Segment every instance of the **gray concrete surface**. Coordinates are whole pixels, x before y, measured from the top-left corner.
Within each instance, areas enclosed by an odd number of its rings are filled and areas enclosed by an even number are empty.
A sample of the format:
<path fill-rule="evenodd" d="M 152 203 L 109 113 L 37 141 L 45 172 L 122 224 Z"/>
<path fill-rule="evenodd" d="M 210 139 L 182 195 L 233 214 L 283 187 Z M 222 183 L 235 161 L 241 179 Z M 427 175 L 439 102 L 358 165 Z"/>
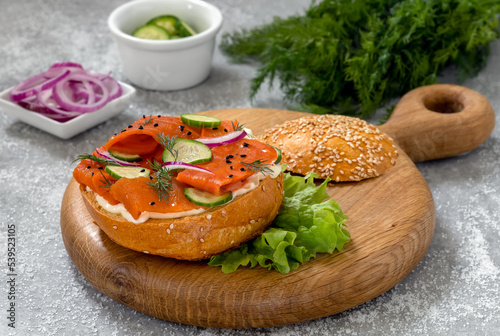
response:
<path fill-rule="evenodd" d="M 255 74 L 255 66 L 230 64 L 220 51 L 216 49 L 213 71 L 209 79 L 197 87 L 179 92 L 150 92 L 139 90 L 136 99 L 124 113 L 80 135 L 65 141 L 38 130 L 0 112 L 0 284 L 0 335 L 326 335 L 498 335 L 500 328 L 500 224 L 498 208 L 500 201 L 500 130 L 498 125 L 489 139 L 475 151 L 458 157 L 417 164 L 432 190 L 436 206 L 436 231 L 428 252 L 413 272 L 394 288 L 369 302 L 337 315 L 289 326 L 252 330 L 222 330 L 181 325 L 153 318 L 134 311 L 110 299 L 93 288 L 73 265 L 66 252 L 60 235 L 59 218 L 61 200 L 74 166 L 69 165 L 77 154 L 86 152 L 107 140 L 110 135 L 144 114 L 177 115 L 181 113 L 232 107 L 258 107 L 283 108 L 282 95 L 278 90 L 262 90 L 253 103 L 248 100 L 249 79 Z M 66 1 L 58 0 L 36 1 L 22 0 L 12 1 L 0 0 L 0 90 L 5 89 L 58 61 L 80 62 L 87 68 L 101 72 L 112 71 L 117 79 L 127 81 L 121 71 L 118 53 L 107 29 L 106 20 L 109 13 L 124 1 Z M 307 6 L 309 0 L 213 0 L 225 17 L 223 33 L 267 22 L 275 15 L 288 15 L 300 11 Z M 496 111 L 500 111 L 500 40 L 492 44 L 492 54 L 486 68 L 478 75 L 463 84 L 480 92 L 488 98 Z M 8 227 L 16 226 L 16 308 L 16 329 L 8 328 L 9 304 Z"/>

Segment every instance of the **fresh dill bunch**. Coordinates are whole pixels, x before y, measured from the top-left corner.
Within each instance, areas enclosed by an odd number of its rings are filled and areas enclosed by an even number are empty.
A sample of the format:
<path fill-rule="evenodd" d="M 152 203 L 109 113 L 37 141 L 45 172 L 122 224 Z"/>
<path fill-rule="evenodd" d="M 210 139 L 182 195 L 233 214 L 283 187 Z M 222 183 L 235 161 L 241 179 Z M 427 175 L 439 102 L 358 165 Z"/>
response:
<path fill-rule="evenodd" d="M 78 155 L 77 157 L 72 163 L 86 159 L 88 159 L 103 165 L 108 165 L 121 166 L 121 164 L 115 161 L 107 159 L 91 154 L 89 154 L 85 153 L 85 154 Z"/>
<path fill-rule="evenodd" d="M 273 173 L 273 171 L 270 167 L 273 165 L 264 163 L 267 161 L 260 159 L 254 161 L 249 163 L 240 161 L 240 163 L 244 165 L 247 169 L 257 173 L 261 173 L 265 175 L 269 175 Z"/>
<path fill-rule="evenodd" d="M 497 16 L 500 12 L 500 0 L 325 0 L 313 1 L 304 14 L 291 16 L 285 19 L 275 18 L 272 22 L 250 29 L 245 29 L 224 35 L 220 47 L 235 62 L 254 60 L 262 63 L 251 83 L 249 96 L 253 98 L 266 82 L 269 86 L 278 83 L 285 96 L 285 100 L 297 109 L 318 113 L 329 113 L 353 115 L 364 118 L 371 116 L 380 106 L 416 87 L 436 83 L 439 75 L 445 67 L 454 65 L 459 81 L 475 75 L 483 68 L 488 58 L 489 44 L 499 36 Z"/>
<path fill-rule="evenodd" d="M 155 160 L 148 162 L 151 168 L 155 172 L 151 180 L 147 184 L 153 187 L 158 196 L 160 201 L 164 201 L 168 203 L 169 196 L 172 189 L 172 179 L 171 175 L 169 171 L 163 167 L 161 163 Z"/>
<path fill-rule="evenodd" d="M 174 159 L 174 161 L 176 161 L 179 155 L 178 150 L 174 150 L 174 146 L 177 140 L 177 136 L 173 136 L 171 137 L 167 135 L 166 135 L 162 132 L 160 132 L 156 134 L 156 136 L 158 140 L 163 147 L 170 152 Z"/>

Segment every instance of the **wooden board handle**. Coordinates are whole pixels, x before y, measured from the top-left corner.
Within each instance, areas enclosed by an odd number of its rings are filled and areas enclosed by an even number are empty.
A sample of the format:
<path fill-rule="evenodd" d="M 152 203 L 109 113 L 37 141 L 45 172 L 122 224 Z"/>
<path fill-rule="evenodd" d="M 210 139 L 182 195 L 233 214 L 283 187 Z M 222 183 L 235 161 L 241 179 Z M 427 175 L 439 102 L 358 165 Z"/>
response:
<path fill-rule="evenodd" d="M 454 156 L 475 149 L 487 139 L 493 130 L 495 121 L 495 115 L 493 109 L 487 99 L 476 91 L 458 85 L 440 84 L 435 84 L 414 89 L 403 96 L 398 103 L 388 121 L 379 128 L 393 139 L 414 162 L 430 160 Z"/>

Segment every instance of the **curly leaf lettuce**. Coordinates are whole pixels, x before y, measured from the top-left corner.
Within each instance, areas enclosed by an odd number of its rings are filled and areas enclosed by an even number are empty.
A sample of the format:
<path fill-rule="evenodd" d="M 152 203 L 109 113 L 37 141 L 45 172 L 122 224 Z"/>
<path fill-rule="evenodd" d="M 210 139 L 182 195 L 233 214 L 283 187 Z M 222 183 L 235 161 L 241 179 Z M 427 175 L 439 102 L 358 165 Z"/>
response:
<path fill-rule="evenodd" d="M 284 173 L 284 195 L 283 208 L 269 228 L 260 236 L 237 249 L 212 257 L 208 264 L 212 266 L 221 266 L 224 273 L 234 272 L 239 266 L 247 266 L 254 267 L 259 265 L 268 269 L 275 269 L 284 274 L 296 270 L 300 264 L 308 261 L 319 253 L 332 253 L 336 249 L 340 251 L 344 249 L 344 245 L 350 241 L 350 235 L 345 226 L 347 217 L 342 211 L 338 203 L 328 196 L 326 189 L 329 178 L 317 187 L 314 183 L 315 174 L 309 174 L 304 177 Z"/>

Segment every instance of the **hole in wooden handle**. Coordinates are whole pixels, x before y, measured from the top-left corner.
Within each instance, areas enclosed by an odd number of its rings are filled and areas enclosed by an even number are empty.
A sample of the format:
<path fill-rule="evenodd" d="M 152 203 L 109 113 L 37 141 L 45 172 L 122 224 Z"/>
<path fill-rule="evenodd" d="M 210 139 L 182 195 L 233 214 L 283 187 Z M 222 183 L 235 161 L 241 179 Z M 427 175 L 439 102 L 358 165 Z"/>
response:
<path fill-rule="evenodd" d="M 452 96 L 447 96 L 429 95 L 424 98 L 424 104 L 425 108 L 431 111 L 439 113 L 454 113 L 461 112 L 464 108 L 464 104 Z"/>

